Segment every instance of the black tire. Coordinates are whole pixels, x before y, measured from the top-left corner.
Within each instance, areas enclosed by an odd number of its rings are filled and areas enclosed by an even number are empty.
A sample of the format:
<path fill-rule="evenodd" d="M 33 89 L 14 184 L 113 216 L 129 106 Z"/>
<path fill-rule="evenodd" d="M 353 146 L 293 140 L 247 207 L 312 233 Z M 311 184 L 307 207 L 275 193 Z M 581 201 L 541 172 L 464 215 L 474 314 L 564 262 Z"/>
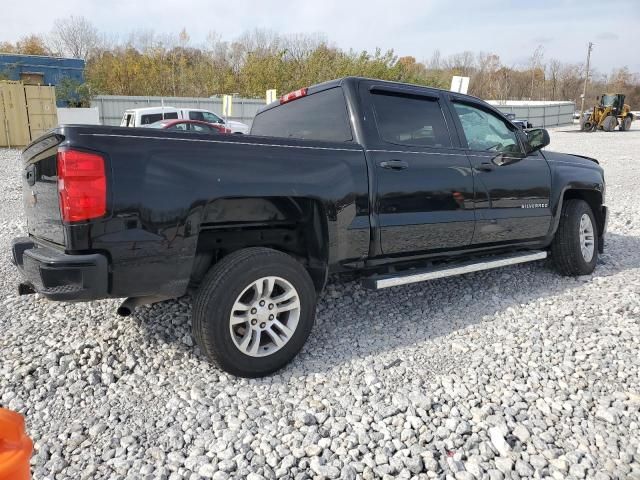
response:
<path fill-rule="evenodd" d="M 234 375 L 253 378 L 270 374 L 280 369 L 292 360 L 303 346 L 311 331 L 315 318 L 316 294 L 313 282 L 305 268 L 288 254 L 266 248 L 255 247 L 237 251 L 225 257 L 210 269 L 203 280 L 194 300 L 192 318 L 192 330 L 195 341 L 206 356 L 223 370 Z M 268 356 L 254 357 L 244 353 L 235 345 L 230 329 L 230 315 L 235 302 L 240 295 L 251 283 L 268 276 L 277 276 L 289 282 L 296 289 L 300 302 L 299 317 L 297 325 L 289 340 L 278 350 Z"/>
<path fill-rule="evenodd" d="M 626 131 L 630 130 L 632 121 L 632 117 L 628 116 L 621 120 L 619 128 L 620 131 Z"/>
<path fill-rule="evenodd" d="M 602 123 L 602 129 L 607 132 L 612 132 L 615 128 L 617 125 L 617 121 L 616 117 L 612 115 L 608 115 L 604 120 Z"/>
<path fill-rule="evenodd" d="M 584 200 L 576 199 L 570 199 L 564 202 L 558 227 L 551 246 L 552 258 L 557 269 L 562 275 L 571 276 L 588 275 L 594 271 L 598 258 L 598 244 L 597 225 L 591 208 Z M 590 261 L 586 261 L 581 251 L 580 226 L 581 219 L 584 214 L 589 216 L 593 229 L 593 255 Z"/>

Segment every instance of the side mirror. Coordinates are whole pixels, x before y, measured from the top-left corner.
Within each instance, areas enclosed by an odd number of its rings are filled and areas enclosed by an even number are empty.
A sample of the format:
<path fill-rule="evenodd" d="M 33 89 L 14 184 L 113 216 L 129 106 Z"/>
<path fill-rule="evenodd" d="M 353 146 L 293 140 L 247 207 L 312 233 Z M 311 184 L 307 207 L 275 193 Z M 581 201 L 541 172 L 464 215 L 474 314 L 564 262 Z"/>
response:
<path fill-rule="evenodd" d="M 538 128 L 532 129 L 526 131 L 527 136 L 527 140 L 526 145 L 527 154 L 534 152 L 543 148 L 550 144 L 550 138 L 549 134 L 547 130 L 542 128 Z"/>

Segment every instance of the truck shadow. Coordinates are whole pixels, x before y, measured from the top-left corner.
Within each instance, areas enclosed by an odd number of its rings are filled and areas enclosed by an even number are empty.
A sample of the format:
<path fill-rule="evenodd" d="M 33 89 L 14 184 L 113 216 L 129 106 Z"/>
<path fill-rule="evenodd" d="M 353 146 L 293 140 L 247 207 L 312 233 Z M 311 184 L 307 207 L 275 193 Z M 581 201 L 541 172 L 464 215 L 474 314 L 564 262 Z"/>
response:
<path fill-rule="evenodd" d="M 332 281 L 318 301 L 316 324 L 305 346 L 291 364 L 267 381 L 271 383 L 280 380 L 286 383 L 289 377 L 312 373 L 323 373 L 357 360 L 398 349 L 415 347 L 418 343 L 431 341 L 487 320 L 485 318 L 524 304 L 559 295 L 602 277 L 607 277 L 631 269 L 640 268 L 640 258 L 627 253 L 640 251 L 640 237 L 608 233 L 606 248 L 593 275 L 580 278 L 562 277 L 556 273 L 550 261 L 527 264 L 376 291 L 364 290 L 358 282 L 338 283 Z M 155 318 L 153 308 L 140 308 L 136 315 L 145 325 L 151 338 L 156 338 L 160 330 L 165 341 L 172 343 L 186 355 L 194 355 L 203 362 L 208 360 L 196 349 L 183 343 L 184 328 L 174 328 L 166 322 L 172 308 L 165 304 L 163 319 Z M 391 363 L 401 365 L 403 357 L 401 352 Z"/>

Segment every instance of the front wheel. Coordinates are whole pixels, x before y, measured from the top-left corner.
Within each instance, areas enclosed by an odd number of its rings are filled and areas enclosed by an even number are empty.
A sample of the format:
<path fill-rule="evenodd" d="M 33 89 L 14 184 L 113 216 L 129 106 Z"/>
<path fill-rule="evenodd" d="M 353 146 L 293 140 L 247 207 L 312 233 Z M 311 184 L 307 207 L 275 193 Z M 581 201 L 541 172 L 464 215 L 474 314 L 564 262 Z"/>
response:
<path fill-rule="evenodd" d="M 563 205 L 559 225 L 551 246 L 552 258 L 557 269 L 564 275 L 570 276 L 587 275 L 594 271 L 598 257 L 598 238 L 595 219 L 591 208 L 584 200 L 576 199 L 569 199 Z"/>
<path fill-rule="evenodd" d="M 617 120 L 615 116 L 609 115 L 603 120 L 602 125 L 602 129 L 607 132 L 612 132 L 615 128 L 617 125 Z"/>
<path fill-rule="evenodd" d="M 316 295 L 314 285 L 306 269 L 289 255 L 267 248 L 247 248 L 226 256 L 207 273 L 194 299 L 192 329 L 196 342 L 207 357 L 228 373 L 244 377 L 258 377 L 273 373 L 291 361 L 305 343 L 314 323 Z"/>

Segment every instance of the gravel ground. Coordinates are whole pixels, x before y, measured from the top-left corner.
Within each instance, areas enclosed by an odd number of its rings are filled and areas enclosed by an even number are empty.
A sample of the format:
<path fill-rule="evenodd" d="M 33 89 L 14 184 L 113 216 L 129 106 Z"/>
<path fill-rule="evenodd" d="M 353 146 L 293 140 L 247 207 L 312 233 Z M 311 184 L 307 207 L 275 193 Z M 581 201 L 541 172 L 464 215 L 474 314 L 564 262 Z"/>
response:
<path fill-rule="evenodd" d="M 170 479 L 285 478 L 453 478 L 461 480 L 480 478 L 615 478 L 640 479 L 640 213 L 637 190 L 640 179 L 640 128 L 630 132 L 585 134 L 559 130 L 551 132 L 553 149 L 598 157 L 605 168 L 608 182 L 607 201 L 611 209 L 607 249 L 594 275 L 575 279 L 559 277 L 547 263 L 531 264 L 376 292 L 363 291 L 357 283 L 331 284 L 319 302 L 317 323 L 303 352 L 281 373 L 258 381 L 233 378 L 210 366 L 191 344 L 189 301 L 181 300 L 139 309 L 134 317 L 116 317 L 117 301 L 71 304 L 52 303 L 35 296 L 16 296 L 17 273 L 9 261 L 10 239 L 22 232 L 18 151 L 0 151 L 0 332 L 0 404 L 26 414 L 28 429 L 37 446 L 32 461 L 34 479 L 166 478 Z"/>

